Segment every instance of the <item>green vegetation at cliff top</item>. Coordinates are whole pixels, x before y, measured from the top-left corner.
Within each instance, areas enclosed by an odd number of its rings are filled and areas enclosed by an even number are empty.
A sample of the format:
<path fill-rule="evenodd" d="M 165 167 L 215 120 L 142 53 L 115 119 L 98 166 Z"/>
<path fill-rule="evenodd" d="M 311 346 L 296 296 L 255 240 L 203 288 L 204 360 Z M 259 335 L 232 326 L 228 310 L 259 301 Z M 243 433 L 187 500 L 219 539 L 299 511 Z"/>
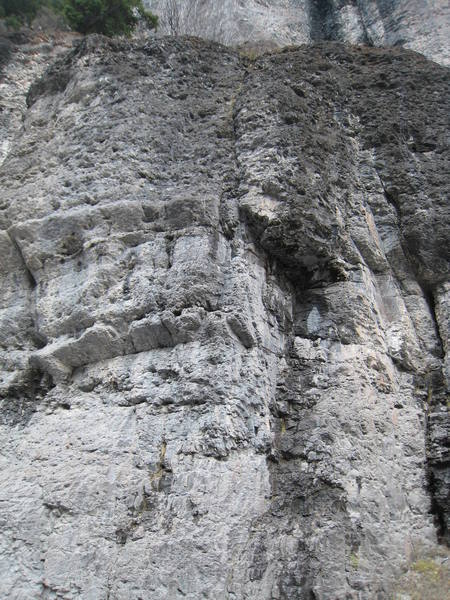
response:
<path fill-rule="evenodd" d="M 150 29 L 157 28 L 157 17 L 145 9 L 141 0 L 0 0 L 0 18 L 5 18 L 7 25 L 13 28 L 17 28 L 25 24 L 30 24 L 41 7 L 47 7 L 59 14 L 63 15 L 71 28 L 84 34 L 93 33 L 99 33 L 110 36 L 119 35 L 129 35 L 136 26 L 139 20 L 143 20 Z"/>

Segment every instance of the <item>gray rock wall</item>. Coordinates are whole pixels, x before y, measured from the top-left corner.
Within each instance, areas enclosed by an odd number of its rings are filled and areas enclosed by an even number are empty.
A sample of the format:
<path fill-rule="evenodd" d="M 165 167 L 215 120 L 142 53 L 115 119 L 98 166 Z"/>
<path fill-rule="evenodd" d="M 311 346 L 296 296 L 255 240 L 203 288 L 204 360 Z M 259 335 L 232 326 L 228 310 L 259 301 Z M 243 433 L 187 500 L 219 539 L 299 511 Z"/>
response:
<path fill-rule="evenodd" d="M 81 36 L 75 33 L 49 30 L 44 32 L 27 30 L 18 32 L 0 32 L 0 165 L 8 154 L 14 138 L 20 129 L 24 113 L 26 109 L 26 94 L 31 84 L 44 73 L 60 54 L 68 51 L 71 47 L 73 42 Z"/>
<path fill-rule="evenodd" d="M 161 33 L 169 33 L 167 15 L 176 13 L 179 32 L 210 38 L 229 44 L 260 41 L 281 46 L 292 44 L 303 44 L 323 40 L 336 40 L 349 43 L 377 46 L 402 46 L 419 52 L 439 63 L 450 65 L 450 55 L 448 42 L 450 26 L 450 10 L 447 2 L 441 0 L 244 0 L 146 0 L 146 5 L 161 16 Z"/>
<path fill-rule="evenodd" d="M 0 595 L 5 598 L 124 599 L 391 599 L 401 573 L 421 554 L 437 552 L 436 542 L 446 531 L 448 488 L 445 393 L 448 383 L 448 232 L 446 128 L 449 71 L 405 50 L 349 49 L 333 43 L 283 51 L 251 62 L 222 47 L 198 40 L 161 39 L 139 44 L 91 37 L 55 65 L 29 92 L 24 122 L 0 171 L 1 319 Z"/>

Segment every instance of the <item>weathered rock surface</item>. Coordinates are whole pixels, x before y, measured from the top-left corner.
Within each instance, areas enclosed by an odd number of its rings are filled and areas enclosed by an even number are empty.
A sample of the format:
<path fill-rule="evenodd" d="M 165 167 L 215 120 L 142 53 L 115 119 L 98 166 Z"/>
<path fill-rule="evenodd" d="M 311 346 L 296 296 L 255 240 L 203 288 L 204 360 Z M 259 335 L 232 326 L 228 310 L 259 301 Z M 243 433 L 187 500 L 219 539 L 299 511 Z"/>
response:
<path fill-rule="evenodd" d="M 20 130 L 24 113 L 26 109 L 26 95 L 30 86 L 54 61 L 58 55 L 67 51 L 75 40 L 81 36 L 75 33 L 49 30 L 44 32 L 27 30 L 26 31 L 5 33 L 0 34 L 0 165 L 7 155 L 16 134 Z"/>
<path fill-rule="evenodd" d="M 448 457 L 445 396 L 448 383 L 448 70 L 410 51 L 344 47 L 336 43 L 287 50 L 249 62 L 230 49 L 198 40 L 159 39 L 140 44 L 88 37 L 30 89 L 24 121 L 0 171 L 1 381 L 0 596 L 5 598 L 124 599 L 389 599 L 400 574 L 422 548 L 430 553 L 447 531 Z"/>
<path fill-rule="evenodd" d="M 446 0 L 145 0 L 147 5 L 161 16 L 161 32 L 170 32 L 167 15 L 175 16 L 179 33 L 209 37 L 230 44 L 261 41 L 282 46 L 289 44 L 307 44 L 314 41 L 331 40 L 377 46 L 402 46 L 422 53 L 431 59 L 443 64 L 450 65 L 450 52 L 448 43 L 450 24 L 450 8 Z"/>

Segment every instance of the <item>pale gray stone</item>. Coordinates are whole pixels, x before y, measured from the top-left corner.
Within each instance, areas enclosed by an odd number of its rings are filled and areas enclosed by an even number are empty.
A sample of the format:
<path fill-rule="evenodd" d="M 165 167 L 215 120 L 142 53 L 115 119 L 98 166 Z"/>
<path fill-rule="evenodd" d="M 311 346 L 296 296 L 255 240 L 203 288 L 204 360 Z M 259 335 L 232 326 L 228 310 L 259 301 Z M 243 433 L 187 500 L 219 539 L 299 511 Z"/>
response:
<path fill-rule="evenodd" d="M 402 46 L 422 53 L 432 60 L 446 65 L 450 65 L 450 54 L 448 42 L 448 33 L 450 25 L 450 9 L 446 0 L 244 0 L 144 0 L 146 5 L 160 16 L 160 32 L 164 34 L 173 32 L 203 37 L 226 43 L 270 49 L 275 46 L 311 43 L 312 41 L 329 40 L 377 46 Z M 176 28 L 170 27 L 168 17 L 171 13 L 178 16 Z M 167 9 L 175 6 L 175 11 Z"/>
<path fill-rule="evenodd" d="M 311 47 L 291 48 L 251 60 L 234 50 L 197 39 L 110 40 L 97 36 L 86 38 L 35 82 L 1 169 L 0 246 L 0 358 L 2 362 L 0 389 L 0 596 L 17 600 L 32 598 L 112 600 L 218 599 L 222 600 L 392 599 L 399 576 L 419 548 L 433 549 L 448 532 L 448 423 L 445 410 L 448 387 L 448 255 L 447 168 L 448 70 L 413 52 L 322 43 Z M 348 30 L 355 31 L 361 4 L 332 3 Z M 13 53 L 8 69 L 21 60 Z"/>

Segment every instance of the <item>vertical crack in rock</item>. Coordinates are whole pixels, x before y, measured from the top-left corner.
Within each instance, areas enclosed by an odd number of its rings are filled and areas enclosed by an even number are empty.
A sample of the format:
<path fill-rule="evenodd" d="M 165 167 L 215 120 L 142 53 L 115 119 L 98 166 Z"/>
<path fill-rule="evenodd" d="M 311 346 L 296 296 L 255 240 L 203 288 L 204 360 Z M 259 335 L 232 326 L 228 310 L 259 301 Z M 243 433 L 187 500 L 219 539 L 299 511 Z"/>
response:
<path fill-rule="evenodd" d="M 438 287 L 434 294 L 429 295 L 430 308 L 434 317 L 436 329 L 439 336 L 442 352 L 442 365 L 440 369 L 430 374 L 427 419 L 427 449 L 429 485 L 432 498 L 432 510 L 435 517 L 439 535 L 443 543 L 449 544 L 450 516 L 449 511 L 450 491 L 449 474 L 450 466 L 449 439 L 448 398 L 449 389 L 448 356 L 448 318 L 445 313 L 448 309 L 448 295 L 443 285 Z"/>
<path fill-rule="evenodd" d="M 313 41 L 331 40 L 336 41 L 350 38 L 349 41 L 370 45 L 370 39 L 367 33 L 367 28 L 358 3 L 353 0 L 320 0 L 310 3 L 310 19 L 311 37 Z"/>
<path fill-rule="evenodd" d="M 386 188 L 380 177 L 386 198 L 394 208 L 397 216 L 400 238 L 404 255 L 419 287 L 429 312 L 436 342 L 433 354 L 440 361 L 431 365 L 422 376 L 426 390 L 426 396 L 424 400 L 426 407 L 425 413 L 426 425 L 425 434 L 427 458 L 427 474 L 431 503 L 431 511 L 434 516 L 439 539 L 448 544 L 449 518 L 448 504 L 450 499 L 448 478 L 449 468 L 449 457 L 446 439 L 448 439 L 448 409 L 447 405 L 448 387 L 445 383 L 445 376 L 443 372 L 445 361 L 445 346 L 444 339 L 441 334 L 441 328 L 437 318 L 435 305 L 436 283 L 424 282 L 416 252 L 416 248 L 405 242 L 402 231 L 402 210 L 397 196 L 398 190 L 391 191 Z"/>
<path fill-rule="evenodd" d="M 427 474 L 430 493 L 432 499 L 431 510 L 434 517 L 439 540 L 443 543 L 449 545 L 449 512 L 448 508 L 449 500 L 449 489 L 448 474 L 450 466 L 448 447 L 448 431 L 449 427 L 446 413 L 442 411 L 441 405 L 437 403 L 432 405 L 427 413 L 427 455 L 428 463 Z"/>
<path fill-rule="evenodd" d="M 37 284 L 36 280 L 32 272 L 26 262 L 21 249 L 17 241 L 11 233 L 7 231 L 7 234 L 13 245 L 17 251 L 19 255 L 21 260 L 28 279 L 31 290 L 35 289 Z M 33 312 L 35 311 L 30 311 Z"/>
<path fill-rule="evenodd" d="M 0 271 L 0 279 L 3 289 L 1 319 L 0 362 L 1 366 L 0 393 L 1 421 L 4 426 L 26 425 L 53 385 L 45 373 L 29 364 L 28 359 L 31 350 L 45 346 L 46 338 L 39 333 L 36 321 L 36 281 L 26 262 L 19 245 L 11 234 L 5 230 L 0 232 L 0 244 L 3 261 Z"/>
<path fill-rule="evenodd" d="M 445 350 L 444 339 L 441 333 L 441 329 L 437 319 L 436 310 L 436 305 L 435 298 L 436 290 L 432 291 L 428 289 L 424 286 L 421 286 L 423 294 L 433 321 L 435 333 L 437 340 L 437 358 L 444 359 L 445 355 Z"/>

